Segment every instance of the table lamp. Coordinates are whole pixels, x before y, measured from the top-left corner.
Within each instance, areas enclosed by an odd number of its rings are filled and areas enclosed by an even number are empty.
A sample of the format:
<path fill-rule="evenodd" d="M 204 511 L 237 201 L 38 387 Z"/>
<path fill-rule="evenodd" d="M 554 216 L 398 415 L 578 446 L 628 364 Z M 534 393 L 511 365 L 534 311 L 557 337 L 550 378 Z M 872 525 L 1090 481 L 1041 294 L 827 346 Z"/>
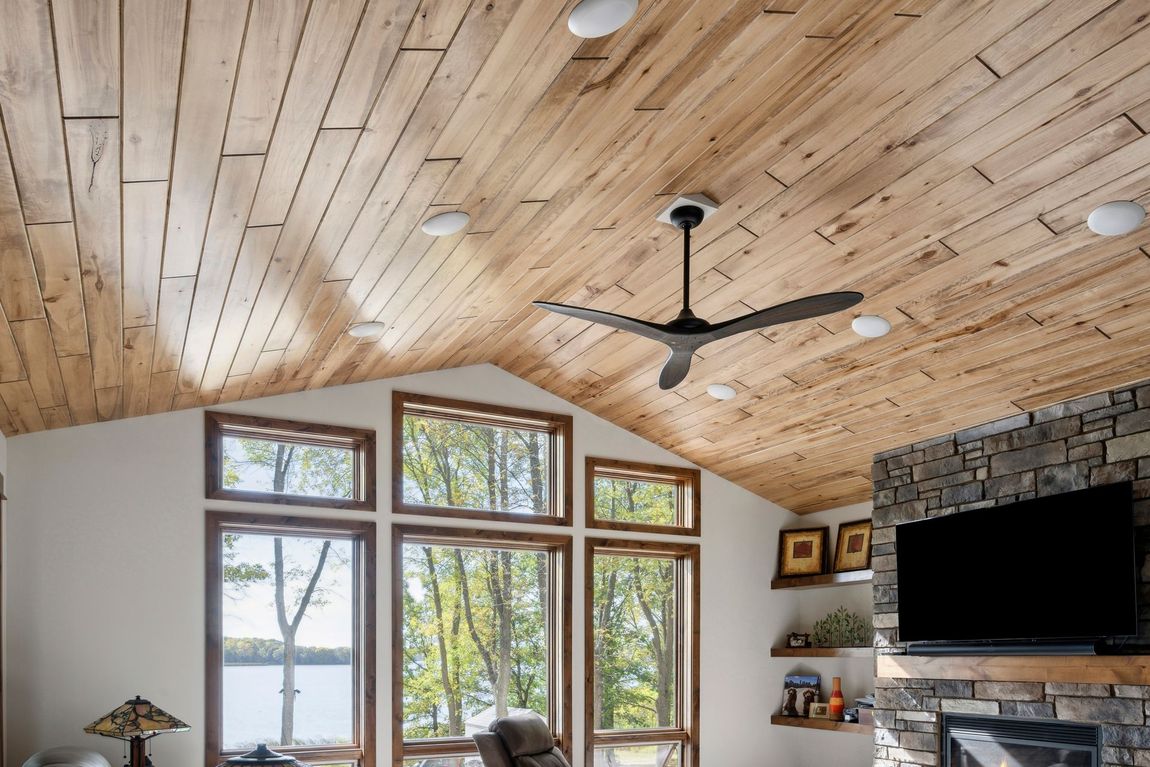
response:
<path fill-rule="evenodd" d="M 184 732 L 191 729 L 188 725 L 137 695 L 134 699 L 127 701 L 96 721 L 84 728 L 84 732 L 118 739 L 130 743 L 130 758 L 129 767 L 151 767 L 152 763 L 145 750 L 144 743 L 157 735 L 174 732 Z"/>

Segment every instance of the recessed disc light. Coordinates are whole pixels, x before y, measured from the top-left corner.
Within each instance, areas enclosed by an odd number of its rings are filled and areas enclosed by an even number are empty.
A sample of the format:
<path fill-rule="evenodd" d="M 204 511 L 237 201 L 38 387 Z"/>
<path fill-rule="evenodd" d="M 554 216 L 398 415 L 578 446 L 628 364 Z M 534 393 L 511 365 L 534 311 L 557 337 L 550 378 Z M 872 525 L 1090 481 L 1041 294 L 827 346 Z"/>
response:
<path fill-rule="evenodd" d="M 887 320 L 880 316 L 874 315 L 863 315 L 854 319 L 851 326 L 853 331 L 860 336 L 868 338 L 876 338 L 886 335 L 891 329 L 891 324 Z"/>
<path fill-rule="evenodd" d="M 731 386 L 723 384 L 712 384 L 707 387 L 707 393 L 714 398 L 718 400 L 729 400 L 734 398 L 737 394 L 736 390 Z"/>
<path fill-rule="evenodd" d="M 1145 209 L 1137 203 L 1132 201 L 1111 201 L 1103 204 L 1094 209 L 1088 216 L 1087 223 L 1090 230 L 1100 235 L 1111 236 L 1124 235 L 1134 231 L 1144 220 L 1146 213 Z"/>
<path fill-rule="evenodd" d="M 596 38 L 608 35 L 623 27 L 633 16 L 637 10 L 638 0 L 582 0 L 571 12 L 568 21 L 569 30 L 575 35 L 584 38 Z"/>
<path fill-rule="evenodd" d="M 378 335 L 384 331 L 386 327 L 384 323 L 376 321 L 366 322 L 353 325 L 348 329 L 347 333 L 356 338 L 366 338 Z"/>
<path fill-rule="evenodd" d="M 424 221 L 421 228 L 424 233 L 434 236 L 448 236 L 458 232 L 468 225 L 470 217 L 467 213 L 460 211 L 437 214 Z"/>

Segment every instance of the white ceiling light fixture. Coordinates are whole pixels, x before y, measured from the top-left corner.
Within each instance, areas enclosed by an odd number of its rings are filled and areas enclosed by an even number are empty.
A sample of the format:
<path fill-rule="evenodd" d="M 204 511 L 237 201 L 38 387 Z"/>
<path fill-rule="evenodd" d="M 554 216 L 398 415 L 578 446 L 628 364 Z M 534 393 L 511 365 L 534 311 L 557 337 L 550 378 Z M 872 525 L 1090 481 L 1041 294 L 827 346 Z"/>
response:
<path fill-rule="evenodd" d="M 860 336 L 867 338 L 876 338 L 884 336 L 890 332 L 891 328 L 891 323 L 881 316 L 873 315 L 861 315 L 853 320 L 851 326 L 853 331 Z"/>
<path fill-rule="evenodd" d="M 386 328 L 384 323 L 376 321 L 359 323 L 351 326 L 347 331 L 348 335 L 357 338 L 368 338 L 381 334 Z"/>
<path fill-rule="evenodd" d="M 729 385 L 715 383 L 717 384 L 710 384 L 707 388 L 707 393 L 717 400 L 732 400 L 737 394 L 736 390 Z"/>
<path fill-rule="evenodd" d="M 470 223 L 470 217 L 467 213 L 460 211 L 453 211 L 439 214 L 425 220 L 421 227 L 422 231 L 428 235 L 440 237 L 452 235 L 464 229 Z"/>
<path fill-rule="evenodd" d="M 1141 225 L 1146 215 L 1146 210 L 1136 202 L 1130 201 L 1112 201 L 1103 204 L 1094 209 L 1089 215 L 1087 221 L 1088 228 L 1095 233 L 1104 236 L 1117 236 L 1131 233 Z"/>
<path fill-rule="evenodd" d="M 576 36 L 584 38 L 597 38 L 611 34 L 623 27 L 636 13 L 639 0 L 581 0 L 570 13 L 568 21 L 569 30 Z"/>

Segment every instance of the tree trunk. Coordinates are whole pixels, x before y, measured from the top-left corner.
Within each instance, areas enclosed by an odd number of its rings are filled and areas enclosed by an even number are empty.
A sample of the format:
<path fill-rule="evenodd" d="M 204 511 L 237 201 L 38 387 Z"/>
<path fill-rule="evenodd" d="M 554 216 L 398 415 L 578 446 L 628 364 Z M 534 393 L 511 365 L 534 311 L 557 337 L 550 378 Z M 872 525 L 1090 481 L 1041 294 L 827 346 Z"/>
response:
<path fill-rule="evenodd" d="M 294 701 L 298 692 L 295 687 L 295 636 L 317 587 L 331 547 L 331 540 L 325 540 L 322 545 L 316 566 L 303 593 L 293 617 L 289 620 L 287 612 L 285 565 L 282 538 L 277 536 L 274 540 L 275 603 L 278 623 L 282 635 L 284 653 L 280 745 L 292 745 L 294 741 Z"/>
<path fill-rule="evenodd" d="M 440 665 L 440 677 L 448 708 L 448 736 L 462 736 L 462 716 L 461 705 L 456 695 L 455 687 L 451 682 L 446 639 L 447 633 L 443 615 L 443 608 L 437 570 L 432 547 L 423 547 L 430 581 L 437 624 L 437 635 Z"/>

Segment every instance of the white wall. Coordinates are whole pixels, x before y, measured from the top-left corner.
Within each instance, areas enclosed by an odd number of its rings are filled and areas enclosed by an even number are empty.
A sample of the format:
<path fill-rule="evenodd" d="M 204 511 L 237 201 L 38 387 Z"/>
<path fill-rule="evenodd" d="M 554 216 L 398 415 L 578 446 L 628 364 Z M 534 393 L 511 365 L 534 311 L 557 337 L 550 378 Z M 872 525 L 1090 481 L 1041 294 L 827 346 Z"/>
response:
<path fill-rule="evenodd" d="M 82 727 L 134 694 L 142 694 L 194 726 L 191 733 L 165 736 L 154 743 L 159 767 L 203 767 L 204 510 L 249 508 L 276 513 L 280 508 L 203 499 L 202 411 L 192 410 L 15 437 L 9 445 L 13 499 L 6 553 L 11 575 L 8 586 L 8 759 L 17 766 L 33 752 L 53 745 L 72 744 L 101 749 L 115 765 L 120 757 L 118 743 L 82 733 Z M 756 767 L 768 760 L 790 763 L 797 754 L 780 753 L 794 743 L 817 752 L 830 743 L 792 741 L 790 728 L 766 727 L 767 715 L 778 710 L 783 667 L 768 660 L 768 648 L 797 622 L 798 592 L 771 592 L 779 527 L 796 521 L 792 514 L 704 471 L 702 571 L 702 762 L 727 767 Z M 392 516 L 389 509 L 390 393 L 394 389 L 569 413 L 574 416 L 575 584 L 582 583 L 582 458 L 587 454 L 683 465 L 682 459 L 494 367 L 479 366 L 238 403 L 220 408 L 237 412 L 376 428 L 379 446 L 379 511 L 368 515 L 379 524 L 379 595 L 390 594 L 386 561 L 391 522 L 413 520 Z M 390 643 L 380 640 L 378 730 L 381 767 L 389 762 Z M 582 641 L 575 641 L 574 698 L 576 745 L 582 741 Z M 378 636 L 390 636 L 390 605 L 379 599 Z M 583 594 L 577 587 L 573 596 L 576 636 L 581 629 Z M 295 509 L 291 513 L 361 517 L 364 513 Z"/>
<path fill-rule="evenodd" d="M 786 728 L 785 746 L 795 757 L 796 767 L 824 767 L 829 764 L 839 767 L 868 767 L 872 762 L 871 736 L 858 734 L 828 733 L 823 731 Z M 773 676 L 778 678 L 791 673 L 813 673 L 821 675 L 823 692 L 820 700 L 828 700 L 833 676 L 841 676 L 844 696 L 848 706 L 854 705 L 852 700 L 874 690 L 873 659 L 838 657 L 834 658 L 774 658 L 771 664 Z M 869 620 L 873 610 L 872 588 L 868 583 L 800 590 L 797 608 L 782 630 L 784 634 L 791 631 L 803 633 L 811 631 L 815 622 L 841 606 Z M 831 564 L 839 525 L 871 517 L 872 503 L 866 502 L 802 516 L 790 527 L 805 527 L 830 526 Z"/>

